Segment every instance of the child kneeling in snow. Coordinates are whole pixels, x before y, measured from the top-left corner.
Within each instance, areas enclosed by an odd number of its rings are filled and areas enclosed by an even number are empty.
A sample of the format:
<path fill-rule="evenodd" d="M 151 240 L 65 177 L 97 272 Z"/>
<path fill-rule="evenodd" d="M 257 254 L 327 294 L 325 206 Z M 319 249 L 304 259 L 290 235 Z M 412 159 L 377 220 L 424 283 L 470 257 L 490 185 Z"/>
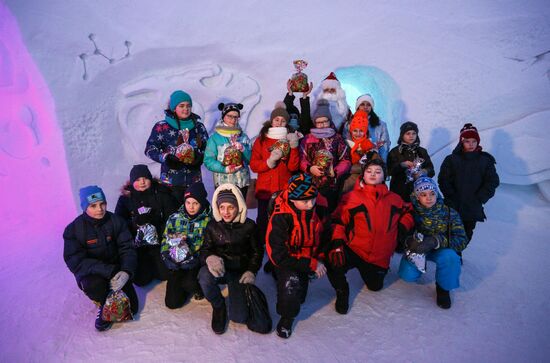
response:
<path fill-rule="evenodd" d="M 132 314 L 138 313 L 138 299 L 131 280 L 137 265 L 137 256 L 132 243 L 133 238 L 128 229 L 126 221 L 120 217 L 106 210 L 107 205 L 105 196 L 101 188 L 95 185 L 81 188 L 79 193 L 83 213 L 67 226 L 63 234 L 64 242 L 64 260 L 70 270 L 75 276 L 78 286 L 89 298 L 100 306 L 95 323 L 95 328 L 99 331 L 110 329 L 112 321 L 105 321 L 102 316 L 104 305 L 110 291 L 117 291 L 122 290 L 128 297 Z"/>
<path fill-rule="evenodd" d="M 443 200 L 437 189 L 435 181 L 427 177 L 421 177 L 414 182 L 414 192 L 411 196 L 411 201 L 414 207 L 414 216 L 417 232 L 412 236 L 408 237 L 405 244 L 406 248 L 399 267 L 399 276 L 404 280 L 410 282 L 416 281 L 425 270 L 425 258 L 436 263 L 436 281 L 437 305 L 444 309 L 449 309 L 451 305 L 449 290 L 459 287 L 459 280 L 461 269 L 461 264 L 459 254 L 467 245 L 467 237 L 460 216 L 455 210 L 444 205 Z M 413 263 L 417 257 L 417 264 Z"/>
<path fill-rule="evenodd" d="M 300 310 L 300 305 L 305 301 L 310 278 L 320 278 L 326 273 L 326 269 L 319 256 L 321 251 L 322 242 L 330 238 L 324 227 L 328 221 L 327 202 L 318 192 L 311 175 L 300 173 L 290 178 L 288 188 L 275 199 L 273 211 L 268 226 L 266 241 L 266 245 L 269 258 L 274 266 L 274 275 L 277 281 L 277 303 L 276 310 L 282 316 L 277 326 L 277 335 L 282 338 L 289 338 L 292 331 L 292 325 Z"/>
<path fill-rule="evenodd" d="M 212 203 L 214 219 L 209 222 L 206 228 L 204 243 L 200 253 L 202 266 L 199 272 L 199 282 L 206 298 L 211 304 L 213 308 L 212 319 L 212 329 L 217 334 L 223 334 L 226 330 L 228 314 L 224 298 L 218 285 L 227 284 L 229 297 L 229 319 L 238 323 L 246 323 L 248 318 L 248 310 L 245 293 L 245 284 L 254 284 L 255 276 L 261 265 L 263 257 L 263 250 L 257 239 L 256 223 L 246 216 L 247 210 L 245 200 L 238 187 L 232 184 L 221 184 L 214 192 Z"/>
<path fill-rule="evenodd" d="M 198 182 L 189 186 L 183 196 L 184 202 L 177 212 L 171 215 L 168 219 L 162 239 L 160 251 L 163 260 L 170 271 L 168 275 L 166 287 L 165 304 L 168 308 L 173 309 L 182 307 L 190 295 L 194 293 L 196 300 L 203 299 L 203 294 L 198 283 L 198 274 L 200 267 L 199 254 L 203 244 L 206 227 L 211 218 L 212 209 L 207 199 L 207 193 L 202 182 Z"/>

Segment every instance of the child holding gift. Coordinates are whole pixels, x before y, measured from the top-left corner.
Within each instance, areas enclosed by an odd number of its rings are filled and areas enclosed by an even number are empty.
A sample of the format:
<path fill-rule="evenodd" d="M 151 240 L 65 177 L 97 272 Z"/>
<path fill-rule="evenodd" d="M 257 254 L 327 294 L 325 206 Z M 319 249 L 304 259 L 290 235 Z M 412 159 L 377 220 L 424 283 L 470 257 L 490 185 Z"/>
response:
<path fill-rule="evenodd" d="M 327 198 L 330 211 L 334 210 L 339 196 L 339 192 L 341 184 L 351 168 L 351 164 L 349 150 L 343 138 L 332 126 L 330 109 L 327 101 L 321 99 L 313 116 L 314 126 L 311 130 L 311 133 L 305 136 L 300 145 L 300 169 L 304 172 L 311 174 L 314 178 L 314 182 L 319 190 L 320 194 Z"/>
<path fill-rule="evenodd" d="M 179 203 L 183 203 L 183 194 L 186 188 L 193 183 L 202 181 L 201 166 L 203 162 L 204 152 L 208 138 L 208 134 L 198 115 L 192 113 L 192 99 L 186 92 L 179 90 L 171 94 L 168 107 L 165 111 L 165 119 L 156 123 L 151 132 L 145 148 L 145 155 L 155 161 L 161 163 L 161 171 L 160 178 L 162 183 L 171 187 L 174 195 Z"/>
<path fill-rule="evenodd" d="M 211 218 L 212 209 L 207 199 L 207 193 L 203 184 L 199 182 L 189 186 L 184 195 L 184 203 L 177 212 L 171 215 L 168 219 L 162 239 L 161 252 L 163 261 L 170 270 L 166 287 L 165 304 L 170 309 L 180 308 L 191 294 L 195 294 L 195 298 L 202 299 L 203 295 L 198 282 L 198 273 L 200 266 L 199 253 L 204 241 L 204 236 L 206 227 Z"/>
<path fill-rule="evenodd" d="M 402 197 L 404 201 L 410 202 L 410 196 L 413 190 L 413 184 L 414 180 L 421 176 L 434 177 L 434 166 L 426 149 L 420 146 L 420 139 L 418 135 L 418 126 L 413 122 L 408 121 L 402 124 L 400 128 L 400 135 L 397 143 L 398 145 L 391 150 L 388 156 L 388 172 L 391 177 L 390 186 L 390 190 L 396 193 Z"/>
<path fill-rule="evenodd" d="M 405 246 L 405 252 L 401 260 L 399 271 L 399 276 L 404 280 L 410 282 L 416 281 L 425 270 L 425 259 L 435 262 L 436 266 L 436 281 L 437 305 L 443 309 L 451 308 L 451 301 L 449 291 L 458 287 L 461 268 L 459 253 L 467 246 L 467 237 L 460 217 L 455 210 L 444 205 L 443 200 L 437 189 L 435 181 L 427 177 L 421 177 L 414 182 L 414 192 L 411 197 L 411 201 L 414 207 L 415 228 L 417 233 L 407 239 Z M 414 257 L 424 256 L 423 264 L 416 266 L 414 262 Z"/>
<path fill-rule="evenodd" d="M 289 115 L 284 106 L 277 104 L 275 109 L 271 113 L 269 121 L 265 122 L 253 146 L 250 167 L 258 176 L 255 195 L 258 201 L 258 212 L 256 222 L 258 226 L 258 239 L 260 243 L 264 244 L 268 216 L 267 209 L 269 201 L 273 193 L 283 190 L 286 186 L 291 175 L 299 169 L 299 154 L 298 147 L 300 134 L 292 130 L 288 125 Z"/>
<path fill-rule="evenodd" d="M 204 162 L 206 167 L 213 172 L 214 184 L 217 188 L 220 184 L 229 183 L 236 185 L 240 190 L 243 196 L 246 196 L 250 180 L 249 164 L 251 157 L 251 147 L 249 138 L 239 125 L 239 121 L 243 105 L 239 103 L 219 103 L 218 108 L 221 112 L 221 122 L 215 127 L 215 132 L 208 140 L 206 147 Z"/>
<path fill-rule="evenodd" d="M 138 298 L 131 281 L 136 269 L 137 261 L 136 253 L 132 245 L 132 236 L 128 230 L 126 222 L 120 217 L 106 210 L 107 206 L 106 199 L 102 189 L 94 185 L 81 188 L 79 192 L 81 205 L 83 213 L 66 227 L 63 234 L 64 244 L 63 257 L 68 268 L 74 274 L 78 287 L 93 301 L 99 305 L 99 309 L 95 323 L 95 328 L 99 331 L 107 330 L 112 326 L 112 322 L 104 320 L 102 316 L 104 305 L 110 290 L 117 291 L 121 290 L 129 297 L 131 311 L 134 315 L 138 310 Z"/>

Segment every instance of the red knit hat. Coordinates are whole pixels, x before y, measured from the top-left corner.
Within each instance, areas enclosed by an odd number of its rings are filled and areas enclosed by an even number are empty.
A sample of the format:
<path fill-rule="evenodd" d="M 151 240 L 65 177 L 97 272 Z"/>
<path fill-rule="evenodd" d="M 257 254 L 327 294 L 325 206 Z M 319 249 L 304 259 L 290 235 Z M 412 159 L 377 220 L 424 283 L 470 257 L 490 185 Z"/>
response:
<path fill-rule="evenodd" d="M 332 72 L 322 81 L 321 85 L 322 89 L 333 88 L 340 88 L 340 83 L 336 76 L 334 72 Z"/>
<path fill-rule="evenodd" d="M 354 115 L 350 124 L 350 131 L 354 130 L 355 129 L 361 129 L 366 134 L 368 127 L 368 116 L 366 112 L 362 110 L 358 110 Z"/>
<path fill-rule="evenodd" d="M 480 143 L 480 139 L 478 131 L 476 127 L 475 127 L 470 123 L 466 123 L 462 128 L 460 132 L 460 141 L 462 142 L 463 140 L 467 138 L 471 138 L 476 139 L 478 144 Z"/>

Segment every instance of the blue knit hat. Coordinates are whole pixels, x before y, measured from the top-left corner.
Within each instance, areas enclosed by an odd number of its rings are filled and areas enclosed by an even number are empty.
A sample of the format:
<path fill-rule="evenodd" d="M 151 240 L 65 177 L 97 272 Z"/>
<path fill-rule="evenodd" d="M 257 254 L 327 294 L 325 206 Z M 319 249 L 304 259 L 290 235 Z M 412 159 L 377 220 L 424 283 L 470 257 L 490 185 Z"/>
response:
<path fill-rule="evenodd" d="M 170 101 L 169 106 L 171 111 L 174 111 L 178 104 L 182 102 L 188 102 L 192 107 L 192 101 L 191 96 L 187 93 L 181 90 L 176 90 L 178 91 L 173 92 L 170 97 Z"/>
<path fill-rule="evenodd" d="M 437 194 L 438 194 L 438 190 L 436 182 L 431 178 L 427 177 L 419 177 L 414 183 L 414 192 L 417 196 L 420 192 L 432 190 Z"/>
<path fill-rule="evenodd" d="M 299 173 L 294 175 L 289 179 L 288 190 L 288 196 L 290 200 L 308 200 L 317 197 L 318 192 L 317 188 L 314 183 L 311 175 L 303 173 Z"/>
<path fill-rule="evenodd" d="M 84 187 L 79 190 L 80 202 L 81 207 L 84 212 L 90 204 L 100 201 L 106 201 L 105 195 L 102 189 L 95 185 L 93 185 Z"/>

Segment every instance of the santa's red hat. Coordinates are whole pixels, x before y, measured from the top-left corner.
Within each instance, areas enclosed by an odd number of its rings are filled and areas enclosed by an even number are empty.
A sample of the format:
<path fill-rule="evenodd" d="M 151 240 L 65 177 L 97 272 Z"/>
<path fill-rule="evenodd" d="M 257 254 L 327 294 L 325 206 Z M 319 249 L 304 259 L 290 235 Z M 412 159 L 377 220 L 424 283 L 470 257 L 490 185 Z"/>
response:
<path fill-rule="evenodd" d="M 323 90 L 329 88 L 333 88 L 335 89 L 340 88 L 340 83 L 336 76 L 334 72 L 332 72 L 322 81 L 321 86 Z"/>

